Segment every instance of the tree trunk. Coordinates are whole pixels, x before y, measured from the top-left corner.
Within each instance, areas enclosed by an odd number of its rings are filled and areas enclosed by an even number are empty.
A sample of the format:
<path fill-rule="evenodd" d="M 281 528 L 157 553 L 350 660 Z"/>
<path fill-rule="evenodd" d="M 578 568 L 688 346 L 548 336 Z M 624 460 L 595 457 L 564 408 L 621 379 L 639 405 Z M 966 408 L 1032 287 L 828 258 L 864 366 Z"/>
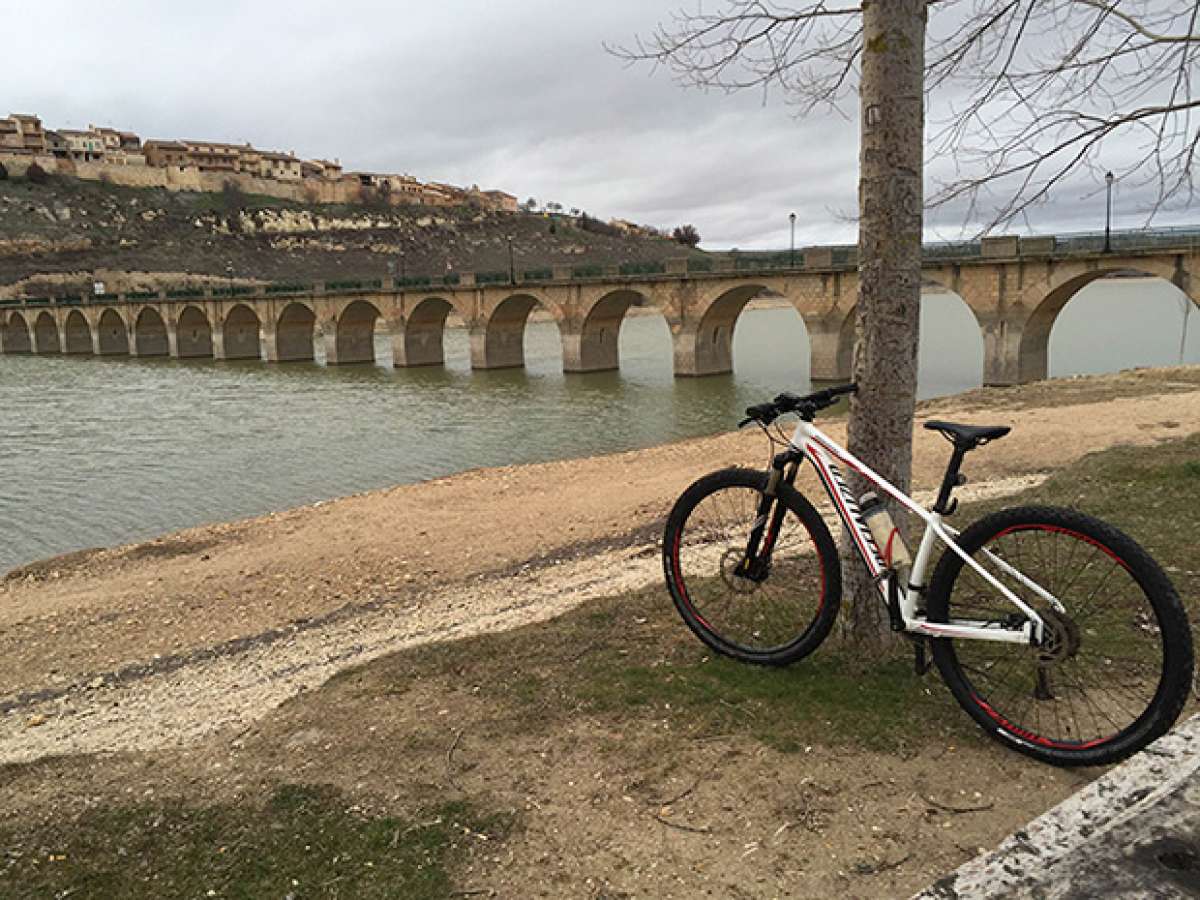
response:
<path fill-rule="evenodd" d="M 863 32 L 859 209 L 859 280 L 853 372 L 860 391 L 851 401 L 847 448 L 895 486 L 907 491 L 910 484 L 920 308 L 923 187 L 924 100 L 923 85 L 926 0 L 870 0 L 863 4 Z M 848 639 L 868 652 L 879 652 L 891 642 L 887 614 L 855 553 L 843 540 L 849 608 L 843 627 Z M 904 528 L 896 504 L 888 504 L 894 518 Z M 862 482 L 854 479 L 850 483 L 862 490 Z"/>

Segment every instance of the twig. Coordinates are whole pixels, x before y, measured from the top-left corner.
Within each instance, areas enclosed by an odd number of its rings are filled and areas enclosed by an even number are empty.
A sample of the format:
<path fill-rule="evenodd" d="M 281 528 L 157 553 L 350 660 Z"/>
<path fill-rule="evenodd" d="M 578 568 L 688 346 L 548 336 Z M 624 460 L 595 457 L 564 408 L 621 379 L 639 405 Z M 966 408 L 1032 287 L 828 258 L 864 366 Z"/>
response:
<path fill-rule="evenodd" d="M 450 893 L 451 896 L 471 896 L 484 895 L 493 896 L 495 892 L 494 889 L 488 888 L 484 889 L 468 889 L 452 890 Z"/>
<path fill-rule="evenodd" d="M 753 719 L 757 718 L 753 712 L 747 709 L 742 708 L 741 704 L 734 704 L 722 698 L 718 702 L 728 707 Z"/>
<path fill-rule="evenodd" d="M 874 869 L 876 874 L 900 867 L 912 857 L 912 853 L 910 852 L 894 862 L 886 863 L 882 863 Z"/>
<path fill-rule="evenodd" d="M 699 786 L 699 778 L 693 784 L 678 794 L 668 799 L 660 800 L 647 800 L 646 805 L 653 806 L 663 807 L 670 806 L 692 793 Z"/>
<path fill-rule="evenodd" d="M 711 834 L 711 829 L 707 826 L 696 827 L 678 823 L 674 823 L 655 813 L 651 813 L 652 818 L 666 826 L 690 833 L 705 834 Z"/>
<path fill-rule="evenodd" d="M 959 814 L 972 813 L 994 809 L 994 803 L 989 803 L 977 806 L 965 807 L 957 807 L 941 803 L 930 798 L 923 794 L 917 794 L 927 804 L 943 811 L 955 814 Z"/>
<path fill-rule="evenodd" d="M 454 779 L 453 764 L 453 754 L 459 745 L 464 733 L 464 729 L 459 729 L 455 736 L 453 741 L 448 750 L 446 756 L 447 770 L 448 778 L 453 787 L 458 788 L 458 786 Z"/>

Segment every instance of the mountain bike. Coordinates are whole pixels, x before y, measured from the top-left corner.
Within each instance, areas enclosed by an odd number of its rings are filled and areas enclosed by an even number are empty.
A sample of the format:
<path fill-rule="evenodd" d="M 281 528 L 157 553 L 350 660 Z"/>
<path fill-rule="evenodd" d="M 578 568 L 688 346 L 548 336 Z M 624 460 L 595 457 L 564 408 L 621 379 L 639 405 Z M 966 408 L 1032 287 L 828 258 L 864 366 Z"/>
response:
<path fill-rule="evenodd" d="M 891 628 L 913 642 L 918 675 L 929 669 L 928 652 L 958 704 L 995 739 L 1041 761 L 1064 766 L 1107 764 L 1125 758 L 1168 731 L 1182 711 L 1192 682 L 1193 644 L 1185 611 L 1167 575 L 1143 548 L 1116 527 L 1074 509 L 1027 505 L 993 512 L 959 532 L 944 521 L 956 510 L 953 489 L 966 481 L 959 471 L 967 453 L 1010 432 L 1010 426 L 977 426 L 940 421 L 924 422 L 954 446 L 933 507 L 924 509 L 813 425 L 817 413 L 858 388 L 851 383 L 802 396 L 785 393 L 747 410 L 742 426 L 757 423 L 781 449 L 766 471 L 732 467 L 701 477 L 680 496 L 668 517 L 662 550 L 666 583 L 678 612 L 691 630 L 712 650 L 743 662 L 772 666 L 789 665 L 811 654 L 830 633 L 840 607 L 842 570 L 837 547 L 821 514 L 794 484 L 802 461 L 810 461 L 857 553 L 875 584 Z M 880 497 L 870 493 L 856 500 L 838 466 L 843 465 L 926 526 L 912 558 Z M 799 417 L 790 439 L 775 421 L 790 413 Z"/>

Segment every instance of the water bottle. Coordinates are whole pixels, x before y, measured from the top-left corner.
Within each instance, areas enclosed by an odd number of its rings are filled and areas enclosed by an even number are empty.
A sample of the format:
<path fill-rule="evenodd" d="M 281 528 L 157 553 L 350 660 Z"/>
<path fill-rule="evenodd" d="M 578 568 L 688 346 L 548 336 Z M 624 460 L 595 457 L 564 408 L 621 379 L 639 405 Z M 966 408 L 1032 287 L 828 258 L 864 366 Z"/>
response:
<path fill-rule="evenodd" d="M 859 506 L 862 517 L 884 558 L 886 564 L 895 570 L 902 579 L 906 579 L 911 565 L 911 557 L 900 533 L 882 501 L 874 492 L 867 492 L 860 497 Z"/>

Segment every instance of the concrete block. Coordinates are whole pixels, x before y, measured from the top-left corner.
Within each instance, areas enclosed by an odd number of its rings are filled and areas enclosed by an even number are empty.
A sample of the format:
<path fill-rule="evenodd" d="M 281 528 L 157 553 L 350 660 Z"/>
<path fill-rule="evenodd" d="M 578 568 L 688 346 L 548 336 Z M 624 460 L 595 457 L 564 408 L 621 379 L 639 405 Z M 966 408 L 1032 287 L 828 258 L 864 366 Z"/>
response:
<path fill-rule="evenodd" d="M 1056 248 L 1056 238 L 1052 236 L 1040 236 L 1038 237 L 1022 237 L 1019 243 L 1021 256 L 1049 256 L 1053 254 Z"/>
<path fill-rule="evenodd" d="M 1007 235 L 1003 236 L 985 237 L 981 240 L 981 256 L 985 258 L 1012 258 L 1018 256 L 1019 250 L 1019 237 L 1014 235 Z"/>
<path fill-rule="evenodd" d="M 832 249 L 829 247 L 808 247 L 803 250 L 804 269 L 829 269 L 833 267 Z"/>

